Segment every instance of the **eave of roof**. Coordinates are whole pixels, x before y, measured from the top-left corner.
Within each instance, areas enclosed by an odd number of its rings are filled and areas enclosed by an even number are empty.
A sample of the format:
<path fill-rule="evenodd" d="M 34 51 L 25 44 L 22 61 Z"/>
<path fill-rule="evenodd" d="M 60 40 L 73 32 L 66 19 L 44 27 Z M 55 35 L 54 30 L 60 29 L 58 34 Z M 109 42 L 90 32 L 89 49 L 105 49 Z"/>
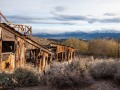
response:
<path fill-rule="evenodd" d="M 59 43 L 49 43 L 52 44 L 64 46 L 65 46 L 75 49 L 73 47 L 69 46 Z"/>

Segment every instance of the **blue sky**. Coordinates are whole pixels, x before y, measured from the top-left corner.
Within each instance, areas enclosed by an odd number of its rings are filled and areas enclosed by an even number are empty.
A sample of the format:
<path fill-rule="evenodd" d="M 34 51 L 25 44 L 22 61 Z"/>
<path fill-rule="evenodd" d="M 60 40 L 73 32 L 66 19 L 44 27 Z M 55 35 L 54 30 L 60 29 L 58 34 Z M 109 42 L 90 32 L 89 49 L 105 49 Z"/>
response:
<path fill-rule="evenodd" d="M 25 24 L 29 25 L 33 27 L 33 33 L 56 33 L 69 32 L 78 31 L 78 30 L 87 32 L 97 30 L 111 29 L 120 30 L 120 0 L 0 0 L 0 9 L 2 12 L 10 22 L 15 23 Z"/>

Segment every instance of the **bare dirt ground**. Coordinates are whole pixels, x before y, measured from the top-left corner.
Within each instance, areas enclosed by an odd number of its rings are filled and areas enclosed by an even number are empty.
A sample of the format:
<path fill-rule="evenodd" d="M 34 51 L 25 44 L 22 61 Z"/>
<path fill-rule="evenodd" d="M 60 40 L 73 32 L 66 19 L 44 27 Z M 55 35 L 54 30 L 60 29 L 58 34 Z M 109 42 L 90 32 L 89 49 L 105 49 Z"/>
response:
<path fill-rule="evenodd" d="M 116 86 L 112 81 L 96 81 L 93 85 L 88 88 L 81 89 L 79 88 L 63 89 L 61 90 L 120 90 L 120 87 Z M 20 88 L 16 88 L 13 90 L 60 90 L 62 89 L 57 89 L 49 87 L 43 86 L 38 86 L 34 87 L 30 87 Z"/>
<path fill-rule="evenodd" d="M 94 84 L 90 87 L 82 90 L 120 90 L 120 87 L 119 87 L 116 85 L 111 81 L 96 81 L 98 82 L 94 82 L 96 83 Z M 80 88 L 80 90 L 81 90 L 81 89 Z"/>

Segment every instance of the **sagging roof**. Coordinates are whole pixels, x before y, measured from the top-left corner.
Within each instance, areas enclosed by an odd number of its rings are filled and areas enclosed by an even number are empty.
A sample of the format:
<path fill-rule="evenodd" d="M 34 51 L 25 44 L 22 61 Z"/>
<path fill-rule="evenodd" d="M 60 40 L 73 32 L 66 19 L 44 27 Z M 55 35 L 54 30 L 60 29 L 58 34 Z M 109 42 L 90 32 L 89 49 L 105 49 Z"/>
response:
<path fill-rule="evenodd" d="M 69 47 L 75 49 L 73 47 L 69 46 L 59 43 L 52 43 L 50 44 L 59 45 Z"/>
<path fill-rule="evenodd" d="M 24 35 L 17 31 L 12 27 L 8 25 L 5 23 L 0 23 L 0 27 L 1 27 L 7 30 L 20 38 L 24 40 L 30 44 L 38 48 L 42 48 L 40 49 L 50 54 L 54 54 L 52 52 L 48 50 L 44 47 L 36 42 L 30 38 L 29 37 L 25 37 Z M 31 44 L 31 42 L 32 42 L 32 43 Z"/>

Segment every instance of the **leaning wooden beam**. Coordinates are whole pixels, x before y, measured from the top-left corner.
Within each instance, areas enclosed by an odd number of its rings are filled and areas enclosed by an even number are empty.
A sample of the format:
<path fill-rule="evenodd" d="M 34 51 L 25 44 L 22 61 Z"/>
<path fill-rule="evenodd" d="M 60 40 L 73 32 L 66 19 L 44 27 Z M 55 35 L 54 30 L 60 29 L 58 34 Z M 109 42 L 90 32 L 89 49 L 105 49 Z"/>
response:
<path fill-rule="evenodd" d="M 8 23 L 10 23 L 4 16 L 1 12 L 0 10 L 0 24 L 2 22 L 2 18 Z"/>
<path fill-rule="evenodd" d="M 46 49 L 42 46 L 36 42 L 29 38 L 27 38 L 18 32 L 16 31 L 15 33 L 15 29 L 5 24 L 0 23 L 0 26 L 5 29 L 12 33 L 20 38 L 24 40 L 30 44 L 38 48 L 40 48 L 44 51 L 50 54 L 54 54 L 52 52 Z M 11 29 L 13 30 L 10 30 Z"/>
<path fill-rule="evenodd" d="M 26 38 L 26 42 L 27 42 L 38 48 L 40 48 L 44 51 L 50 54 L 54 54 L 52 52 L 46 49 L 39 44 L 32 40 L 33 39 L 28 38 L 27 40 Z"/>

